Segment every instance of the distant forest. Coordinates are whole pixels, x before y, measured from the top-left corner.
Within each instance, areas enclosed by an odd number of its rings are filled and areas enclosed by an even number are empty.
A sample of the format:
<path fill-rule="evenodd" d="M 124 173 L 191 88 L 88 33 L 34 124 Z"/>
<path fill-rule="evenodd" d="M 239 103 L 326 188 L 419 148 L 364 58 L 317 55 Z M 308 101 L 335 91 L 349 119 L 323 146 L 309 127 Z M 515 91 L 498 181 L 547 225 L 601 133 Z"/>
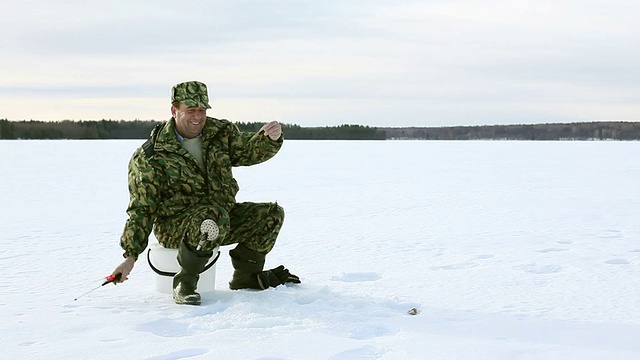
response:
<path fill-rule="evenodd" d="M 410 139 L 433 140 L 640 140 L 640 122 L 584 122 L 582 123 L 564 123 L 521 125 L 495 125 L 473 126 L 439 127 L 384 128 L 377 129 L 385 133 L 386 139 Z"/>
<path fill-rule="evenodd" d="M 329 127 L 303 127 L 293 124 L 283 124 L 283 130 L 287 139 L 316 140 L 489 140 L 640 140 L 640 122 L 587 122 L 583 123 L 516 125 L 455 126 L 451 127 L 404 127 L 400 128 L 388 127 L 380 128 L 358 125 L 344 125 Z M 146 139 L 152 129 L 159 121 L 117 121 L 111 120 L 89 121 L 10 121 L 6 119 L 0 119 L 0 139 Z M 261 122 L 237 122 L 236 124 L 242 131 L 256 131 L 265 124 Z"/>
<path fill-rule="evenodd" d="M 144 139 L 148 137 L 153 127 L 160 122 L 154 121 L 116 121 L 112 120 L 90 121 L 63 121 L 59 122 L 37 121 L 9 121 L 5 119 L 0 119 L 0 139 Z M 324 140 L 328 139 L 345 140 L 385 140 L 385 135 L 376 128 L 358 125 L 344 125 L 332 127 L 312 128 L 306 128 L 296 125 L 282 124 L 286 139 L 299 139 Z M 235 122 L 241 131 L 257 131 L 266 123 L 260 122 Z"/>

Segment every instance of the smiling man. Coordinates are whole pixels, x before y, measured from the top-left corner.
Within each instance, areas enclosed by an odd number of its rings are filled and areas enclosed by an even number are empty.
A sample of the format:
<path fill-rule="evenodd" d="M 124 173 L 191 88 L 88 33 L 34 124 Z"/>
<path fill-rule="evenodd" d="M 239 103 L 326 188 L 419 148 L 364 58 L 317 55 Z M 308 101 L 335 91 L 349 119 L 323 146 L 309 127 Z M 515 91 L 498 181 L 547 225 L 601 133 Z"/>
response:
<path fill-rule="evenodd" d="M 125 281 L 138 257 L 147 246 L 151 230 L 163 247 L 178 249 L 177 259 L 182 269 L 173 278 L 173 296 L 176 303 L 199 305 L 202 297 L 196 292 L 199 275 L 213 254 L 213 248 L 223 245 L 238 244 L 230 253 L 234 273 L 229 285 L 234 290 L 248 288 L 262 290 L 287 283 L 300 283 L 300 279 L 282 266 L 264 271 L 265 256 L 272 250 L 284 219 L 284 210 L 276 203 L 237 203 L 235 199 L 239 187 L 232 175 L 232 167 L 254 165 L 272 158 L 281 148 L 283 141 L 281 125 L 275 121 L 268 123 L 256 133 L 241 131 L 230 121 L 207 117 L 206 112 L 210 108 L 206 84 L 194 81 L 174 85 L 171 95 L 171 120 L 154 128 L 148 141 L 135 151 L 130 161 L 128 173 L 130 200 L 127 212 L 129 216 L 120 240 L 125 259 L 112 273 L 121 275 L 119 282 Z M 203 224 L 214 224 L 217 236 L 201 243 Z"/>

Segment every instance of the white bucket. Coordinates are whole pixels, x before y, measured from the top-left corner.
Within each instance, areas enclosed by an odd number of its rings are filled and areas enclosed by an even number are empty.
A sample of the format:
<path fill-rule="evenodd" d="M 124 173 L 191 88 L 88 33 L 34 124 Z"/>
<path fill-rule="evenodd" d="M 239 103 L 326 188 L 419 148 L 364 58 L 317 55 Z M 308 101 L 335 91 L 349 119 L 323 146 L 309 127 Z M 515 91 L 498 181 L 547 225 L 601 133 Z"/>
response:
<path fill-rule="evenodd" d="M 178 249 L 173 249 L 165 248 L 158 243 L 152 243 L 149 247 L 147 256 L 149 264 L 154 271 L 155 275 L 155 289 L 160 292 L 165 293 L 172 294 L 173 286 L 173 274 L 180 272 L 180 266 L 177 260 Z M 219 247 L 213 249 L 214 256 L 210 260 L 206 266 L 210 266 L 207 270 L 200 274 L 200 278 L 196 289 L 200 292 L 215 291 L 216 273 L 216 262 L 220 254 Z M 161 272 L 166 274 L 158 273 Z"/>

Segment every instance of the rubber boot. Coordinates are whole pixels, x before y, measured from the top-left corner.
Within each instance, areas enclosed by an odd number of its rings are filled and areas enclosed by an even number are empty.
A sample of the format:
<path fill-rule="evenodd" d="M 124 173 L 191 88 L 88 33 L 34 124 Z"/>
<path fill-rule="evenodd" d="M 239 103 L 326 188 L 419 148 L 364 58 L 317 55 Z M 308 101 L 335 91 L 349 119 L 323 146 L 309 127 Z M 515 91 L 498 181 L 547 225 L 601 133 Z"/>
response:
<path fill-rule="evenodd" d="M 212 251 L 205 252 L 203 251 L 197 251 L 190 246 L 184 241 L 182 241 L 178 250 L 177 260 L 182 269 L 173 277 L 173 297 L 177 305 L 178 304 L 200 305 L 201 301 L 201 296 L 196 290 L 200 272 L 202 271 L 213 254 Z"/>
<path fill-rule="evenodd" d="M 257 253 L 249 249 L 243 244 L 238 244 L 236 248 L 230 250 L 231 261 L 234 268 L 234 272 L 231 280 L 229 283 L 230 289 L 235 290 L 248 288 L 255 289 L 262 289 L 258 283 L 257 274 L 262 271 L 265 263 L 265 256 Z"/>

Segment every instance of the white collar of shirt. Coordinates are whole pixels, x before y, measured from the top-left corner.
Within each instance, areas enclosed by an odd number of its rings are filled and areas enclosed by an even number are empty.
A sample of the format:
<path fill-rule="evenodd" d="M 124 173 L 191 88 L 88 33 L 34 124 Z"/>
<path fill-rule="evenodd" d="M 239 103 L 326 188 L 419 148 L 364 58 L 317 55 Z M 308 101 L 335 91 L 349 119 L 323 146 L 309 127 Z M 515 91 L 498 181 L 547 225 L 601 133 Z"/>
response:
<path fill-rule="evenodd" d="M 183 144 L 185 138 L 178 133 L 176 129 L 175 132 L 175 133 L 180 144 Z M 202 137 L 202 132 L 196 136 L 197 137 Z"/>

